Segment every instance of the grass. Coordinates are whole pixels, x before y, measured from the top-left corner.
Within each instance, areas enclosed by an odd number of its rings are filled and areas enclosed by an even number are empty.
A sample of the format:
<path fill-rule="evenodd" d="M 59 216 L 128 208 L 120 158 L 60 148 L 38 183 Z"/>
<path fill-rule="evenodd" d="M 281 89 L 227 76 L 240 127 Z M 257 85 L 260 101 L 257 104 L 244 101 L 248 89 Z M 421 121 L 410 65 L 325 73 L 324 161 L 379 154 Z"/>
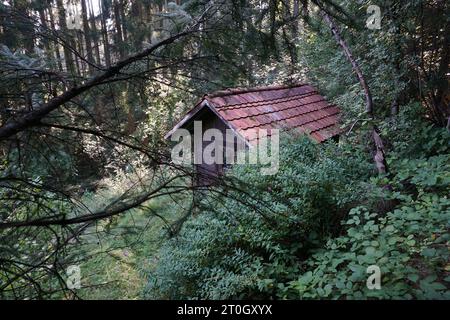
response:
<path fill-rule="evenodd" d="M 123 215 L 90 227 L 83 236 L 81 245 L 76 246 L 76 250 L 73 254 L 80 257 L 81 283 L 82 288 L 75 291 L 81 299 L 103 299 L 107 300 L 118 299 L 140 299 L 143 288 L 148 281 L 147 276 L 148 272 L 154 268 L 158 259 L 158 251 L 162 243 L 166 240 L 173 225 L 185 215 L 191 205 L 192 195 L 187 193 L 171 197 L 162 197 L 150 201 L 142 208 L 132 210 Z M 90 195 L 95 199 L 98 195 Z"/>

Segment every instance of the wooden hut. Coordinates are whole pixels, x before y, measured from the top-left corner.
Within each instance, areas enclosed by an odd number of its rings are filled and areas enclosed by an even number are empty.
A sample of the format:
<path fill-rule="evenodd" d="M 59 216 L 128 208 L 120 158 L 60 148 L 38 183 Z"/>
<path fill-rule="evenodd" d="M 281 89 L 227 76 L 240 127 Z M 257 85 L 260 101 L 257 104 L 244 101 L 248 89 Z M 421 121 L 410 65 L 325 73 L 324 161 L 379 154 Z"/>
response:
<path fill-rule="evenodd" d="M 201 121 L 203 131 L 215 127 L 223 132 L 227 129 L 231 129 L 238 139 L 248 145 L 255 143 L 254 129 L 277 129 L 310 135 L 315 140 L 320 143 L 338 134 L 339 130 L 338 123 L 340 110 L 337 106 L 329 103 L 318 92 L 315 88 L 307 84 L 299 84 L 297 85 L 271 86 L 252 88 L 229 89 L 205 95 L 185 116 L 182 120 L 175 125 L 173 129 L 166 134 L 165 138 L 169 139 L 177 129 L 183 128 L 192 133 L 194 129 L 194 121 Z M 197 164 L 197 173 L 218 176 L 223 172 L 225 164 L 220 163 L 206 164 Z"/>

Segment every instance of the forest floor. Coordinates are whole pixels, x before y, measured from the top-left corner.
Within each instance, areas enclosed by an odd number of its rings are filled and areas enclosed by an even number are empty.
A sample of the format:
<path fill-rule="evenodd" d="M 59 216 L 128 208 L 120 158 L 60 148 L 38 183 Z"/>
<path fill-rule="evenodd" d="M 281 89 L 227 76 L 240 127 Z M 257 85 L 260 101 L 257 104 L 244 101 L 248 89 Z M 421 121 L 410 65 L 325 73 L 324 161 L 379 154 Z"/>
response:
<path fill-rule="evenodd" d="M 97 225 L 88 230 L 84 236 L 83 250 L 88 253 L 88 257 L 80 264 L 82 289 L 77 292 L 81 299 L 140 299 L 144 286 L 148 282 L 147 272 L 152 269 L 157 262 L 156 254 L 161 244 L 167 237 L 167 223 L 172 224 L 180 218 L 182 212 L 169 208 L 171 199 L 152 200 L 147 206 L 150 210 L 140 209 L 120 217 L 108 227 Z M 166 222 L 151 214 L 151 210 L 162 214 L 165 218 Z"/>

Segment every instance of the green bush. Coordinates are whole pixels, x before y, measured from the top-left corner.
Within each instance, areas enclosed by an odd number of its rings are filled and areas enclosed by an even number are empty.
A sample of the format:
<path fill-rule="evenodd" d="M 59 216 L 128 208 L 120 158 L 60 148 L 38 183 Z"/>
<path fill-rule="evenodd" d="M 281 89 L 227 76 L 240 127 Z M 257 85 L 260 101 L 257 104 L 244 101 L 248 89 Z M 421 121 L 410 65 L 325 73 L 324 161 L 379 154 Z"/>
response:
<path fill-rule="evenodd" d="M 361 153 L 340 148 L 334 142 L 321 147 L 304 137 L 297 139 L 286 139 L 280 151 L 280 172 L 272 176 L 261 175 L 258 166 L 235 166 L 230 174 L 232 179 L 239 177 L 239 190 L 219 190 L 227 193 L 227 197 L 219 197 L 217 192 L 212 192 L 204 198 L 202 212 L 185 224 L 179 235 L 168 242 L 161 250 L 158 267 L 150 275 L 149 283 L 145 294 L 147 298 L 168 298 L 172 299 L 195 298 L 217 299 L 236 298 L 261 298 L 272 297 L 288 283 L 298 277 L 300 264 L 308 255 L 309 249 L 318 247 L 324 239 L 340 231 L 339 222 L 354 202 L 360 201 L 363 196 L 360 180 L 368 176 L 371 167 Z"/>
<path fill-rule="evenodd" d="M 296 280 L 291 282 L 282 295 L 283 298 L 367 298 L 372 297 L 402 299 L 418 298 L 445 299 L 450 298 L 449 281 L 450 204 L 449 194 L 450 186 L 450 155 L 442 155 L 424 159 L 402 161 L 395 176 L 390 180 L 379 179 L 378 183 L 389 184 L 393 189 L 384 195 L 384 199 L 398 201 L 397 208 L 385 215 L 381 215 L 366 207 L 360 206 L 351 210 L 348 219 L 342 223 L 347 227 L 345 235 L 329 240 L 325 247 L 316 251 L 304 264 L 304 273 Z M 380 290 L 370 290 L 366 288 L 367 267 L 371 265 L 377 265 L 381 272 L 382 286 Z"/>
<path fill-rule="evenodd" d="M 410 105 L 398 116 L 380 126 L 383 137 L 389 137 L 387 147 L 389 175 L 373 175 L 374 168 L 366 148 L 332 143 L 318 145 L 305 138 L 285 138 L 280 149 L 280 171 L 274 176 L 262 176 L 257 166 L 235 166 L 228 175 L 240 190 L 218 190 L 204 195 L 202 211 L 186 223 L 178 236 L 166 243 L 160 252 L 158 265 L 150 274 L 145 294 L 146 298 L 195 299 L 263 298 L 274 299 L 368 299 L 375 298 L 398 299 L 450 299 L 450 232 L 450 133 L 445 129 L 433 127 L 421 118 L 419 106 Z M 379 266 L 381 274 L 381 289 L 367 289 L 368 267 L 373 265 Z"/>
<path fill-rule="evenodd" d="M 349 218 L 345 223 L 348 227 L 346 235 L 330 240 L 324 248 L 319 250 L 304 263 L 305 272 L 296 280 L 289 283 L 289 287 L 281 296 L 285 298 L 366 298 L 373 297 L 397 299 L 426 298 L 450 298 L 448 287 L 448 261 L 449 257 L 448 242 L 450 238 L 448 233 L 450 214 L 450 200 L 446 198 L 431 197 L 427 196 L 389 213 L 381 218 L 375 213 L 371 213 L 362 207 L 352 209 Z M 380 290 L 369 290 L 366 286 L 367 268 L 372 265 L 380 267 L 382 284 Z"/>
<path fill-rule="evenodd" d="M 344 219 L 342 225 L 347 229 L 341 237 L 330 238 L 324 248 L 317 249 L 302 265 L 303 273 L 299 278 L 291 282 L 278 296 L 284 298 L 316 298 L 349 299 L 372 298 L 397 299 L 450 299 L 449 229 L 450 225 L 450 136 L 447 130 L 434 127 L 422 120 L 419 106 L 411 106 L 383 127 L 384 135 L 391 138 L 392 143 L 389 147 L 388 160 L 390 175 L 371 179 L 367 197 L 373 201 L 353 208 L 350 212 L 348 219 Z M 367 269 L 369 265 L 377 265 L 381 272 L 381 290 L 369 290 L 366 285 Z M 380 203 L 389 203 L 395 207 L 386 213 L 379 210 Z"/>

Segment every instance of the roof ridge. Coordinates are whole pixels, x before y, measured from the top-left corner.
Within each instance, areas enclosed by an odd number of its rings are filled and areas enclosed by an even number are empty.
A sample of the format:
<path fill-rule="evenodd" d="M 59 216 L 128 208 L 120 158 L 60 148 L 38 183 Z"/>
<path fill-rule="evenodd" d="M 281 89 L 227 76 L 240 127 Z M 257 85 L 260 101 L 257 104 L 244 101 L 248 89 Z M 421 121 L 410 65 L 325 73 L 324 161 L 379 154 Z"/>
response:
<path fill-rule="evenodd" d="M 219 97 L 238 94 L 248 93 L 252 92 L 267 91 L 287 89 L 299 87 L 307 85 L 308 84 L 302 83 L 298 83 L 296 84 L 273 85 L 247 88 L 242 87 L 230 88 L 223 90 L 219 90 L 206 95 L 203 97 L 207 96 L 211 98 Z"/>
<path fill-rule="evenodd" d="M 319 95 L 319 93 L 314 89 L 310 91 L 290 96 L 270 99 L 264 99 L 251 102 L 245 102 L 241 103 L 229 104 L 221 106 L 216 106 L 217 109 L 220 109 L 220 111 L 226 111 L 239 109 L 244 108 L 250 108 L 262 106 L 275 103 L 277 104 L 294 100 L 301 98 L 304 98 L 315 95 Z"/>

